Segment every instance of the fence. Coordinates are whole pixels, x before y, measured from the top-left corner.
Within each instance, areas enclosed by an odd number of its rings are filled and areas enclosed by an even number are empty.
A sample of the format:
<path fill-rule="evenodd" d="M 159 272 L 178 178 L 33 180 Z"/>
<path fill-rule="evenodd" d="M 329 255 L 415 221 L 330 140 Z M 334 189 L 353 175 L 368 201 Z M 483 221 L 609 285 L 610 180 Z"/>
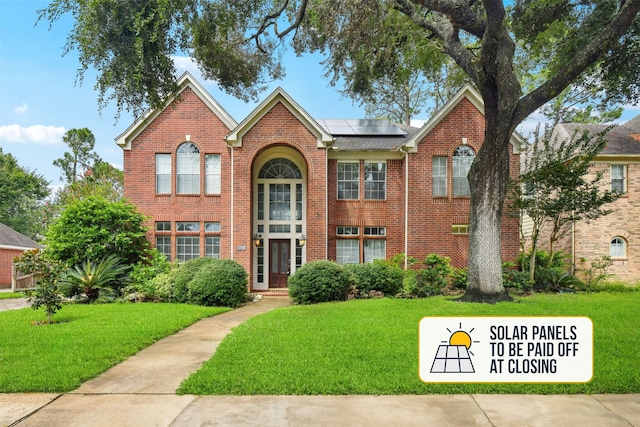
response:
<path fill-rule="evenodd" d="M 15 292 L 24 290 L 29 289 L 35 289 L 35 280 L 32 274 L 26 275 L 17 270 L 15 266 L 12 266 L 12 291 Z"/>

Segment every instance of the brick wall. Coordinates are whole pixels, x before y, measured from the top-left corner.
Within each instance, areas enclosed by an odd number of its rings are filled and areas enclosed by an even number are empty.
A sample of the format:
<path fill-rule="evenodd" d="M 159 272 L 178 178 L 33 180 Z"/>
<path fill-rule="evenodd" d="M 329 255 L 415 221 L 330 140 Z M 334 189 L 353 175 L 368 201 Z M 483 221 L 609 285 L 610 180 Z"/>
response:
<path fill-rule="evenodd" d="M 23 251 L 21 250 L 0 249 L 0 288 L 11 288 L 12 272 L 12 263 L 13 258 L 21 255 Z"/>
<path fill-rule="evenodd" d="M 467 138 L 467 144 L 477 153 L 482 144 L 484 136 L 484 117 L 467 99 L 463 99 L 419 144 L 417 153 L 408 155 L 409 167 L 409 191 L 410 195 L 409 212 L 409 255 L 421 259 L 432 253 L 450 257 L 453 265 L 457 267 L 466 266 L 468 261 L 468 235 L 452 235 L 452 224 L 469 224 L 470 201 L 468 197 L 453 197 L 452 158 L 454 150 L 461 145 L 462 138 Z M 519 249 L 518 220 L 504 214 L 502 221 L 502 238 L 501 243 L 503 260 L 515 260 Z M 432 157 L 447 157 L 447 197 L 434 197 L 432 191 Z M 519 155 L 513 155 L 513 148 L 510 144 L 511 161 L 510 172 L 512 177 L 516 177 L 519 170 Z"/>
<path fill-rule="evenodd" d="M 623 280 L 630 281 L 640 280 L 640 223 L 637 219 L 640 215 L 640 162 L 629 162 L 627 166 L 627 193 L 619 199 L 606 207 L 611 213 L 596 220 L 585 220 L 575 224 L 575 236 L 569 233 L 555 244 L 555 250 L 562 250 L 568 255 L 572 255 L 572 246 L 574 246 L 573 260 L 578 268 L 588 267 L 588 263 L 584 264 L 580 262 L 581 258 L 591 261 L 599 259 L 610 254 L 610 244 L 613 238 L 622 237 L 626 243 L 627 256 L 623 258 L 614 258 L 613 263 L 608 272 Z M 604 171 L 603 183 L 608 184 L 610 180 L 610 163 L 599 161 L 593 163 L 587 178 L 592 178 L 597 171 Z M 539 248 L 549 250 L 549 230 L 546 226 L 541 232 Z"/>

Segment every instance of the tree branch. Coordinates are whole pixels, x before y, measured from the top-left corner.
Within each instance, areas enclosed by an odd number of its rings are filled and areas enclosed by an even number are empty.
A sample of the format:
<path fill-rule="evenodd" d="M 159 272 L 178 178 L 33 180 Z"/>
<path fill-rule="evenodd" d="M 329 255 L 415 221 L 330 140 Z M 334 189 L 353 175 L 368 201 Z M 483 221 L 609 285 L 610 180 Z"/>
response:
<path fill-rule="evenodd" d="M 519 123 L 541 106 L 558 95 L 594 62 L 615 45 L 628 30 L 635 19 L 640 9 L 640 0 L 628 0 L 622 4 L 618 13 L 608 25 L 588 44 L 571 59 L 562 70 L 536 89 L 520 99 L 517 106 L 512 119 L 515 123 Z"/>

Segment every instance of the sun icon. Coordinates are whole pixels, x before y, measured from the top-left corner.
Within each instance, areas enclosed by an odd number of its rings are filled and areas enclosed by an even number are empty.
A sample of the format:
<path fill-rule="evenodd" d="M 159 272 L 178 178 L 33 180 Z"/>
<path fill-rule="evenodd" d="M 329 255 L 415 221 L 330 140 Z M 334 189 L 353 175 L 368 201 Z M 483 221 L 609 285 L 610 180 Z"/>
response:
<path fill-rule="evenodd" d="M 452 332 L 448 327 L 447 331 L 451 334 L 448 343 L 451 346 L 464 346 L 468 350 L 469 350 L 473 342 L 477 343 L 478 341 L 472 341 L 471 334 L 475 328 L 473 328 L 467 332 L 462 329 L 462 323 L 459 323 L 459 328 L 456 332 Z M 469 351 L 470 354 L 473 355 L 473 353 Z M 444 340 L 443 343 L 447 343 Z"/>

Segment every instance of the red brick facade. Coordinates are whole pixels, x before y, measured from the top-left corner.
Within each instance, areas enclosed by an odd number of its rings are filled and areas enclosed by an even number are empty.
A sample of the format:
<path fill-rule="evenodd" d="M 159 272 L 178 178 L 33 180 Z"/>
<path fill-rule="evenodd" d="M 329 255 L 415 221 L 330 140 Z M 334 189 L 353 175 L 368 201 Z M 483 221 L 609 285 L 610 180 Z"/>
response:
<path fill-rule="evenodd" d="M 219 238 L 220 257 L 236 259 L 249 272 L 251 290 L 267 290 L 275 279 L 269 274 L 278 269 L 270 258 L 276 250 L 273 242 L 280 241 L 291 260 L 287 274 L 308 261 L 337 258 L 337 241 L 346 237 L 337 235 L 338 227 L 347 227 L 356 234 L 347 236 L 359 250 L 359 263 L 364 261 L 363 250 L 366 239 L 384 240 L 383 248 L 387 258 L 402 252 L 420 259 L 433 252 L 450 257 L 454 266 L 463 267 L 467 261 L 468 235 L 452 233 L 452 226 L 469 224 L 469 198 L 452 196 L 452 156 L 455 149 L 464 143 L 477 152 L 482 142 L 484 131 L 484 119 L 477 95 L 468 88 L 419 131 L 413 130 L 400 150 L 356 149 L 347 152 L 335 149 L 333 137 L 282 91 L 276 91 L 238 125 L 191 77 L 183 77 L 180 97 L 163 110 L 153 112 L 130 127 L 118 140 L 124 151 L 125 196 L 149 217 L 149 239 L 154 244 L 159 236 L 170 242 L 171 260 L 178 256 L 177 238 L 181 236 L 199 237 L 199 256 L 205 256 L 204 240 L 208 237 Z M 176 168 L 178 147 L 185 142 L 193 142 L 199 151 L 200 194 L 177 195 Z M 343 161 L 351 162 L 359 172 L 359 196 L 350 200 L 338 200 L 338 164 Z M 365 162 L 378 162 L 384 165 L 385 193 L 381 200 L 367 200 L 365 194 Z M 440 197 L 432 196 L 432 160 L 434 156 L 447 157 L 447 195 Z M 518 253 L 518 222 L 505 217 L 503 221 L 503 259 L 512 261 Z M 171 155 L 171 191 L 166 194 L 156 194 L 156 154 Z M 205 158 L 207 154 L 220 154 L 220 194 L 205 195 L 206 177 Z M 273 159 L 287 159 L 299 173 L 299 177 L 268 177 L 264 171 Z M 279 203 L 291 203 L 290 216 L 276 222 L 266 211 Z M 199 231 L 178 230 L 178 222 L 199 223 Z M 512 175 L 518 174 L 519 154 L 512 148 Z M 219 229 L 206 230 L 206 223 L 219 224 Z M 282 188 L 287 202 L 276 200 Z M 164 231 L 155 229 L 158 222 L 166 223 Z M 260 247 L 253 244 L 253 235 L 260 238 Z M 307 238 L 304 246 L 297 244 L 303 235 Z"/>
<path fill-rule="evenodd" d="M 11 288 L 12 278 L 12 268 L 13 258 L 21 255 L 24 250 L 18 249 L 14 250 L 10 249 L 6 249 L 0 248 L 0 289 L 5 288 Z"/>

